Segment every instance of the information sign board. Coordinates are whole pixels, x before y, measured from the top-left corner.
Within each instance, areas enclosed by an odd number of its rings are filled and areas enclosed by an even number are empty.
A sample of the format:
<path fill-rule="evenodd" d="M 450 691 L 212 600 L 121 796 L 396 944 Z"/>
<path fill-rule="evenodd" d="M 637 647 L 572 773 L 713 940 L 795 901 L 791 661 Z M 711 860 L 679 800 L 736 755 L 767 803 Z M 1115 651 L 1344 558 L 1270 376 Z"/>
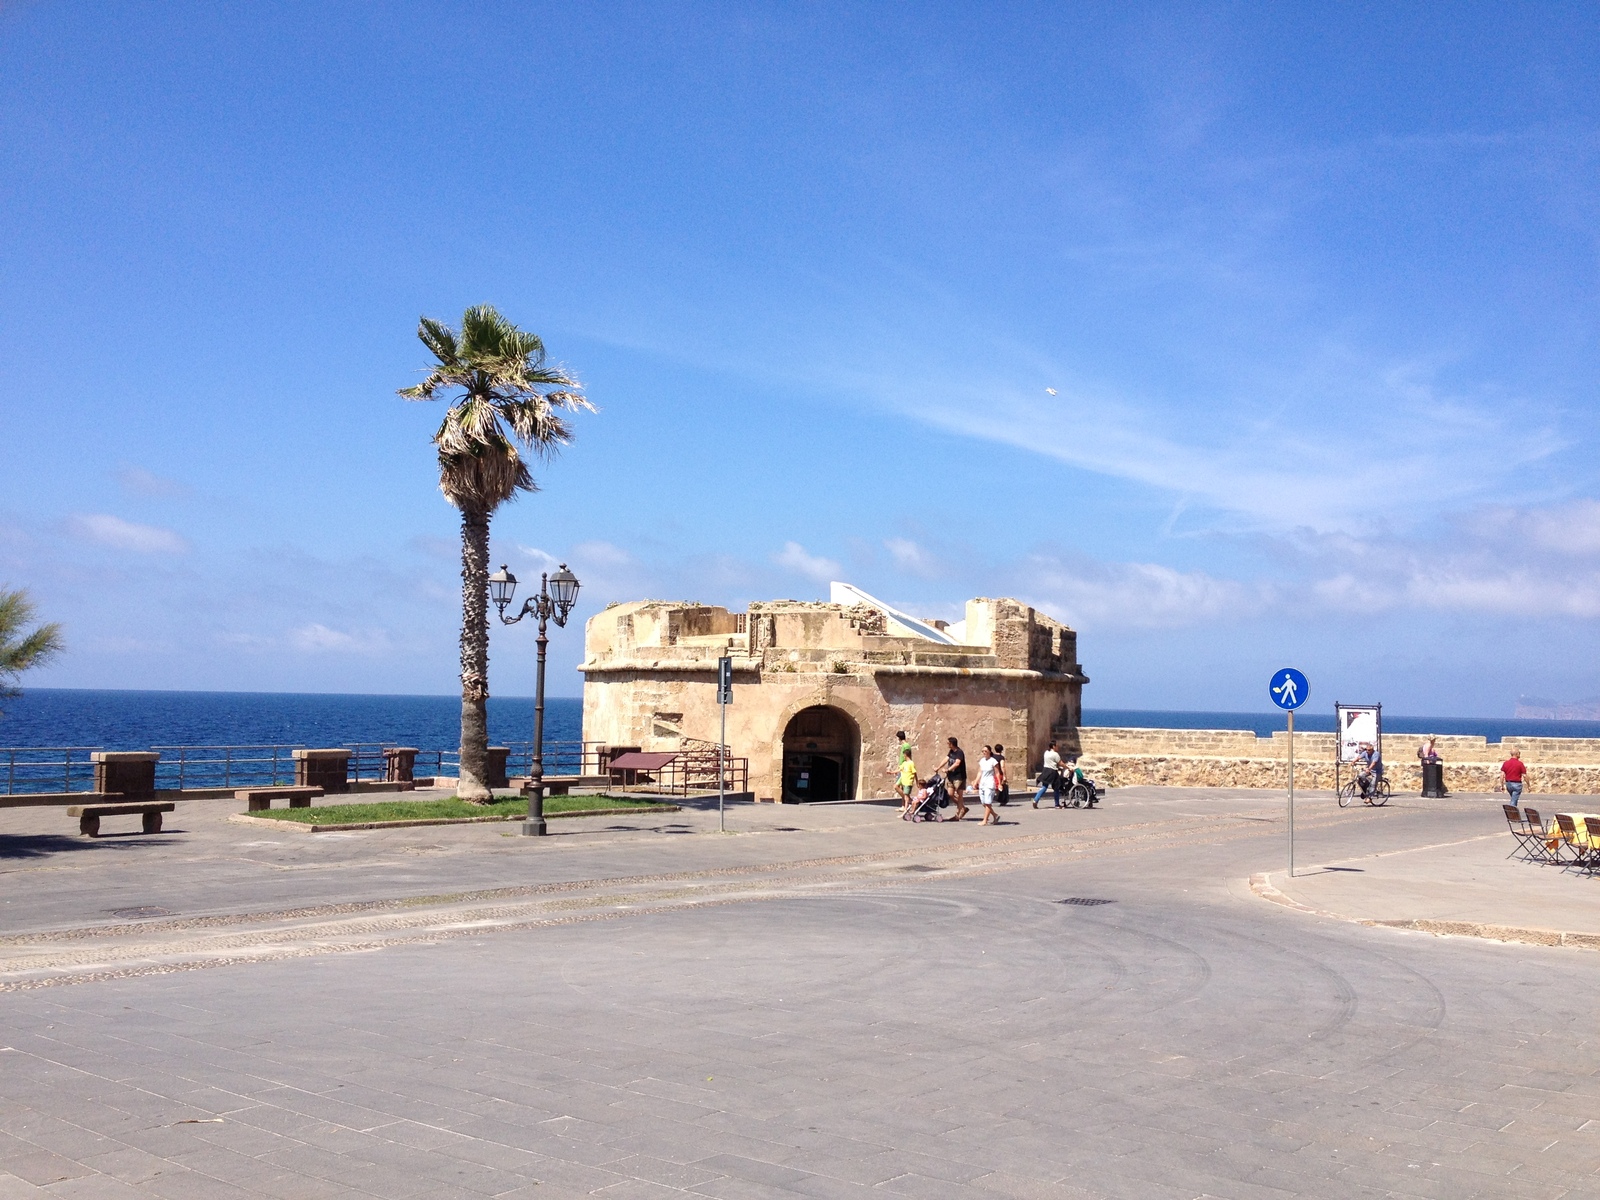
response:
<path fill-rule="evenodd" d="M 1349 705 L 1336 703 L 1336 726 L 1338 735 L 1337 760 L 1341 763 L 1351 763 L 1359 760 L 1362 743 L 1370 743 L 1381 755 L 1381 705 Z"/>

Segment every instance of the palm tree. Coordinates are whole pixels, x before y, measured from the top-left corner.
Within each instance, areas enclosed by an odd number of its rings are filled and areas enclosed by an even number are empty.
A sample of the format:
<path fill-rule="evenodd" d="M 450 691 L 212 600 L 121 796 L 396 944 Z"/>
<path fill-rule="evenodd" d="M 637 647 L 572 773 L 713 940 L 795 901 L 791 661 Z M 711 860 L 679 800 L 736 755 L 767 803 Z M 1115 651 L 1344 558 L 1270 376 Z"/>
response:
<path fill-rule="evenodd" d="M 25 670 L 42 664 L 59 653 L 63 647 L 59 625 L 54 623 L 40 625 L 25 634 L 23 629 L 34 621 L 35 609 L 26 592 L 21 589 L 10 590 L 0 587 L 0 698 L 10 698 L 21 694 L 15 686 L 16 678 Z"/>
<path fill-rule="evenodd" d="M 559 368 L 547 366 L 542 339 L 515 326 L 490 305 L 467 308 L 459 331 L 423 316 L 417 334 L 436 360 L 421 384 L 397 392 L 406 399 L 431 400 L 446 392 L 453 400 L 432 442 L 437 446 L 441 492 L 461 512 L 463 616 L 460 643 L 462 710 L 458 796 L 476 804 L 493 799 L 487 784 L 488 606 L 489 522 L 496 509 L 518 493 L 538 490 L 518 446 L 545 458 L 572 438 L 562 412 L 591 408 L 576 380 Z"/>

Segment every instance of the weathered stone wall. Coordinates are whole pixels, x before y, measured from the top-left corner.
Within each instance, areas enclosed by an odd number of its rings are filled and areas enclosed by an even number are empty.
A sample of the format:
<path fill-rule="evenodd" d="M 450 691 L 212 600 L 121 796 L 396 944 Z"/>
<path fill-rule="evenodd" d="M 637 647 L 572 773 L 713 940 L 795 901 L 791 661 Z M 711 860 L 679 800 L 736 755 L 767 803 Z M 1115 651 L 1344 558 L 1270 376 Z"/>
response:
<path fill-rule="evenodd" d="M 1084 771 L 1108 786 L 1158 785 L 1284 789 L 1287 781 L 1287 732 L 1260 739 L 1252 731 L 1082 727 L 1078 730 Z M 1500 779 L 1499 766 L 1515 748 L 1529 766 L 1528 793 L 1600 794 L 1600 739 L 1508 737 L 1496 744 L 1482 737 L 1440 736 L 1435 746 L 1444 762 L 1446 786 L 1456 792 L 1493 792 Z M 1297 788 L 1332 788 L 1335 784 L 1335 734 L 1310 732 L 1295 735 Z M 1421 792 L 1421 773 L 1415 750 L 1425 739 L 1407 734 L 1385 736 L 1385 772 L 1397 792 Z"/>
<path fill-rule="evenodd" d="M 947 737 L 956 735 L 973 759 L 983 743 L 1004 743 L 1012 766 L 1037 764 L 1051 736 L 1075 722 L 1081 709 L 1082 675 L 1073 631 L 1022 603 L 1004 598 L 969 602 L 967 638 L 953 646 L 918 636 L 891 635 L 884 613 L 869 606 L 797 601 L 755 602 L 744 615 L 698 604 L 641 601 L 612 606 L 587 621 L 583 737 L 611 745 L 669 752 L 694 741 L 715 741 L 722 713 L 716 703 L 716 660 L 726 654 L 734 664 L 734 702 L 726 714 L 731 753 L 750 759 L 751 787 L 760 795 L 775 796 L 783 789 L 784 733 L 794 715 L 811 706 L 835 707 L 855 724 L 860 747 L 851 764 L 856 796 L 886 795 L 892 791 L 898 728 L 908 732 L 924 775 L 943 762 Z"/>

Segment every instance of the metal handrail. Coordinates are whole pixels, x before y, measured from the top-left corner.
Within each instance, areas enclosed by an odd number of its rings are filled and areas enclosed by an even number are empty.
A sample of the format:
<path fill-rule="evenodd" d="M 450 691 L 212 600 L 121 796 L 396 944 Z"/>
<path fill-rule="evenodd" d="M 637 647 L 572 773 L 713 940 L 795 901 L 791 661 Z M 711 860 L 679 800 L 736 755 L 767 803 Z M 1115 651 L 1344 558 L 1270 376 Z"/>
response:
<path fill-rule="evenodd" d="M 692 792 L 715 793 L 721 788 L 730 792 L 748 791 L 749 758 L 728 756 L 720 759 L 722 769 L 719 774 L 719 752 L 714 749 L 681 751 L 669 762 L 653 770 L 610 767 L 611 785 L 616 790 L 687 796 Z"/>
<path fill-rule="evenodd" d="M 22 769 L 24 776 L 20 781 L 23 785 L 38 784 L 28 790 L 39 792 L 48 791 L 55 782 L 58 770 L 63 792 L 72 792 L 74 767 L 79 769 L 78 780 L 83 781 L 87 772 L 87 782 L 82 790 L 91 790 L 93 786 L 93 763 L 87 759 L 75 760 L 73 755 L 81 753 L 86 756 L 96 751 L 99 747 L 62 746 L 58 747 L 20 747 L 0 748 L 0 754 L 6 758 L 6 785 L 4 795 L 17 794 L 18 768 Z M 19 761 L 19 755 L 61 754 L 61 759 L 32 760 L 25 758 Z M 46 769 L 51 771 L 49 776 L 28 774 Z"/>
<path fill-rule="evenodd" d="M 163 756 L 156 769 L 169 775 L 175 766 L 177 774 L 177 788 L 219 786 L 215 781 L 220 767 L 221 787 L 229 788 L 238 783 L 269 783 L 275 786 L 293 780 L 293 750 L 306 748 L 301 744 L 253 745 L 207 745 L 151 746 Z M 193 775 L 212 781 L 190 783 Z M 175 762 L 168 755 L 176 755 Z"/>

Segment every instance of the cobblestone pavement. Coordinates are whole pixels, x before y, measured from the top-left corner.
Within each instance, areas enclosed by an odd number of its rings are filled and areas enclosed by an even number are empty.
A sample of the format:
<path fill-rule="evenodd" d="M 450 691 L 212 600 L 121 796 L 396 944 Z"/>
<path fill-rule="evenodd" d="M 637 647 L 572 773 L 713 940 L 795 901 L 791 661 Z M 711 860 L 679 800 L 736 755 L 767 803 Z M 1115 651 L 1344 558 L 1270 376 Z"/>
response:
<path fill-rule="evenodd" d="M 725 837 L 712 810 L 584 825 L 536 843 L 483 824 L 349 835 L 272 834 L 193 807 L 165 835 L 86 842 L 49 833 L 37 812 L 0 817 L 0 1196 L 172 1197 L 944 1196 L 992 1197 L 1543 1196 L 1600 1195 L 1600 1055 L 1594 1035 L 1600 953 L 1382 930 L 1309 916 L 1255 898 L 1247 878 L 1283 865 L 1282 799 L 1269 793 L 1127 789 L 1096 813 L 1006 809 L 1007 825 L 910 826 L 873 807 L 733 809 Z M 1488 800 L 1401 801 L 1385 812 L 1349 812 L 1309 796 L 1299 822 L 1301 861 L 1344 861 L 1370 851 L 1449 843 L 1494 831 L 1500 810 Z"/>

